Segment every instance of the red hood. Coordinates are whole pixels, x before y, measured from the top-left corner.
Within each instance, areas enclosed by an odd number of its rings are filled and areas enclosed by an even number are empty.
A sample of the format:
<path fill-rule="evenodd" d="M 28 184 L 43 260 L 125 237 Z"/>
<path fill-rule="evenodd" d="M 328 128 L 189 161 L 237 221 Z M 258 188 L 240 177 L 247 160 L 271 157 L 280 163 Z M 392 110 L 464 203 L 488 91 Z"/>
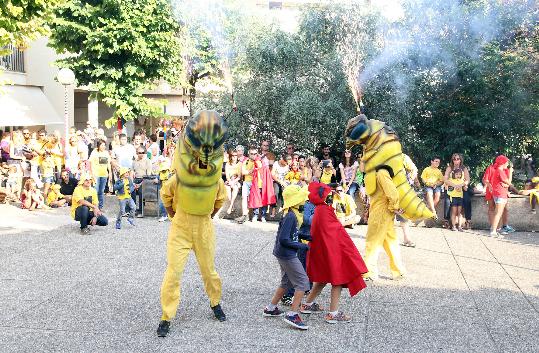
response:
<path fill-rule="evenodd" d="M 496 157 L 495 162 L 496 167 L 498 167 L 508 162 L 509 161 L 507 157 L 504 155 L 500 155 Z"/>
<path fill-rule="evenodd" d="M 309 201 L 315 205 L 319 205 L 324 204 L 327 197 L 331 191 L 331 188 L 327 185 L 322 183 L 317 182 L 313 182 L 308 185 L 309 194 Z"/>

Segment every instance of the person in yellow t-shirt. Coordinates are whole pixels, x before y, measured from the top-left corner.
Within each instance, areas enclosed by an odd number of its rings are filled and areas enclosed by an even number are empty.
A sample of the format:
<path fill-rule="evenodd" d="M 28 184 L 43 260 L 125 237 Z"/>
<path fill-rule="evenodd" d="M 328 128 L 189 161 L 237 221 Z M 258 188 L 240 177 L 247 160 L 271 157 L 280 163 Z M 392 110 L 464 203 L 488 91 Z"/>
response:
<path fill-rule="evenodd" d="M 340 185 L 336 187 L 336 192 L 333 199 L 333 206 L 335 210 L 336 215 L 340 222 L 344 227 L 353 228 L 353 226 L 359 222 L 359 218 L 356 213 L 357 207 L 353 198 L 345 192 L 343 187 L 344 186 Z"/>
<path fill-rule="evenodd" d="M 94 149 L 90 155 L 89 159 L 93 176 L 96 180 L 96 189 L 98 197 L 99 202 L 98 203 L 100 209 L 102 209 L 104 204 L 104 191 L 110 174 L 112 170 L 111 165 L 111 157 L 106 144 L 105 140 L 98 140 L 97 143 L 96 149 Z"/>
<path fill-rule="evenodd" d="M 301 171 L 299 169 L 299 163 L 295 161 L 293 161 L 291 166 L 291 170 L 285 175 L 285 180 L 288 186 L 289 185 L 295 184 L 294 185 L 300 184 L 302 175 Z"/>
<path fill-rule="evenodd" d="M 171 167 L 171 163 L 169 159 L 165 157 L 158 157 L 163 159 L 159 163 L 159 168 L 158 181 L 157 179 L 158 185 L 158 196 L 159 214 L 160 218 L 158 220 L 159 222 L 163 222 L 169 219 L 162 199 L 160 190 L 162 189 L 164 183 L 171 177 L 172 173 L 170 169 Z"/>
<path fill-rule="evenodd" d="M 121 229 L 121 220 L 126 213 L 129 208 L 128 221 L 132 226 L 135 226 L 134 219 L 136 207 L 135 202 L 131 196 L 135 189 L 134 184 L 130 176 L 131 170 L 125 167 L 120 167 L 119 178 L 114 185 L 114 190 L 117 196 L 119 204 L 119 210 L 116 222 L 116 229 Z"/>
<path fill-rule="evenodd" d="M 258 152 L 256 148 L 249 148 L 249 154 L 248 159 L 245 160 L 242 165 L 243 184 L 242 185 L 242 216 L 235 219 L 239 224 L 245 222 L 248 218 L 249 210 L 248 205 L 248 201 L 252 185 L 253 175 L 255 168 L 261 168 L 262 164 L 259 160 L 255 160 L 258 155 Z M 258 187 L 262 189 L 262 181 L 259 177 L 258 183 Z"/>
<path fill-rule="evenodd" d="M 55 208 L 60 207 L 65 205 L 67 201 L 64 197 L 60 192 L 60 185 L 58 184 L 53 184 L 50 188 L 48 195 L 47 193 L 46 204 L 50 207 Z"/>
<path fill-rule="evenodd" d="M 80 222 L 81 234 L 88 234 L 90 230 L 88 226 L 91 225 L 105 226 L 108 224 L 108 220 L 99 209 L 98 204 L 97 192 L 92 186 L 93 178 L 90 174 L 84 173 L 80 179 L 79 185 L 75 189 L 72 196 L 71 215 L 73 219 Z"/>
<path fill-rule="evenodd" d="M 442 192 L 441 188 L 444 183 L 444 176 L 439 168 L 440 162 L 440 157 L 435 156 L 431 160 L 431 165 L 425 168 L 421 174 L 421 178 L 425 186 L 425 192 L 427 204 L 433 213 L 436 214 L 436 207 L 440 201 Z"/>
<path fill-rule="evenodd" d="M 320 179 L 320 182 L 326 184 L 326 185 L 330 184 L 335 177 L 336 175 L 336 171 L 331 161 L 329 160 L 325 160 L 321 162 L 322 171 Z"/>
<path fill-rule="evenodd" d="M 448 190 L 447 193 L 450 199 L 451 215 L 451 221 L 452 231 L 462 231 L 461 224 L 462 211 L 463 203 L 463 195 L 467 188 L 464 177 L 464 173 L 462 169 L 455 169 L 450 173 L 450 177 L 448 181 L 452 186 L 448 186 Z"/>

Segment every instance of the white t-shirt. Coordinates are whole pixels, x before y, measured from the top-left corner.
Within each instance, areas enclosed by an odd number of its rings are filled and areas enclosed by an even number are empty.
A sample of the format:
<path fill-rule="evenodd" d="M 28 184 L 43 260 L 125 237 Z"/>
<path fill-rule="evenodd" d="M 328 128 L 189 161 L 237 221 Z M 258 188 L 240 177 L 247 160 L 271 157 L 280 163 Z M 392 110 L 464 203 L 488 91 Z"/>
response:
<path fill-rule="evenodd" d="M 282 166 L 280 166 L 278 162 L 275 162 L 273 165 L 273 169 L 277 175 L 277 178 L 281 181 L 283 181 L 286 175 L 289 171 L 289 167 L 288 165 Z"/>
<path fill-rule="evenodd" d="M 131 144 L 127 144 L 123 146 L 117 146 L 113 151 L 115 157 L 120 167 L 124 167 L 132 169 L 133 165 L 133 161 L 136 156 L 136 151 L 135 147 Z"/>
<path fill-rule="evenodd" d="M 355 178 L 355 176 L 353 172 L 353 169 L 359 167 L 359 163 L 357 161 L 353 161 L 355 162 L 350 166 L 348 167 L 344 167 L 343 163 L 341 163 L 339 164 L 339 168 L 344 168 L 344 173 L 345 175 L 340 177 L 344 177 L 345 181 L 348 182 L 353 179 Z"/>

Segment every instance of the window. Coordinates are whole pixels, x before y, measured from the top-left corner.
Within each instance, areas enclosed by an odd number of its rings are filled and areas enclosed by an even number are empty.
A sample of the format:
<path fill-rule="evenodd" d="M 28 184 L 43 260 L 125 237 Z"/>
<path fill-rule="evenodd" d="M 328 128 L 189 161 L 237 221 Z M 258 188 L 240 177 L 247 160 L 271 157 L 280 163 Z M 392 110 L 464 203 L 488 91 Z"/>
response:
<path fill-rule="evenodd" d="M 11 50 L 11 54 L 3 56 L 0 56 L 0 67 L 1 67 L 8 71 L 25 73 L 24 66 L 24 54 L 22 50 L 20 50 L 12 45 L 9 45 L 6 49 Z"/>

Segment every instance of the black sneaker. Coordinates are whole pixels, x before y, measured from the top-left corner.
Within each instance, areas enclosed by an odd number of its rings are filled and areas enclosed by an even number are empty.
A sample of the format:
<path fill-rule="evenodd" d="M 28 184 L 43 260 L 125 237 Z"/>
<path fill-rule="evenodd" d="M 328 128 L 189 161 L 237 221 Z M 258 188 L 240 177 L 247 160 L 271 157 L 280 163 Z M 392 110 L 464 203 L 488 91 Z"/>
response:
<path fill-rule="evenodd" d="M 264 307 L 263 316 L 266 317 L 279 317 L 284 315 L 284 312 L 280 311 L 276 306 L 271 312 L 267 307 L 265 309 Z"/>
<path fill-rule="evenodd" d="M 286 306 L 291 306 L 293 298 L 292 296 L 284 295 L 281 300 L 281 303 Z"/>
<path fill-rule="evenodd" d="M 215 305 L 217 306 L 211 307 L 213 311 L 215 318 L 221 322 L 226 321 L 226 316 L 221 307 L 220 304 Z"/>
<path fill-rule="evenodd" d="M 169 331 L 170 327 L 170 321 L 163 320 L 161 321 L 160 322 L 157 331 L 158 338 L 159 337 L 166 337 Z"/>

